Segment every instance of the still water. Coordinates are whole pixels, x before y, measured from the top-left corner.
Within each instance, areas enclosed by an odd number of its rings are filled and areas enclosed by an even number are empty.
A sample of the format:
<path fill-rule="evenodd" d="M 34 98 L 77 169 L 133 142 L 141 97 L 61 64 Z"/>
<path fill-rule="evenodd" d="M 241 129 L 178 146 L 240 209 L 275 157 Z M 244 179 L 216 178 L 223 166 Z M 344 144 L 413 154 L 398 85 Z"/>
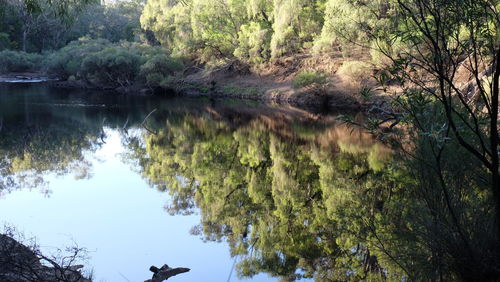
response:
<path fill-rule="evenodd" d="M 116 94 L 54 89 L 41 85 L 0 85 L 0 153 L 3 157 L 0 163 L 0 223 L 13 227 L 27 238 L 35 237 L 45 254 L 76 244 L 87 249 L 86 271 L 93 271 L 94 281 L 143 281 L 151 276 L 149 266 L 168 264 L 174 267 L 189 267 L 191 271 L 171 279 L 175 281 L 278 281 L 279 277 L 298 278 L 304 276 L 327 277 L 330 261 L 339 260 L 338 225 L 334 226 L 335 207 L 339 204 L 332 187 L 348 187 L 348 181 L 366 178 L 371 181 L 388 157 L 389 151 L 364 132 L 338 122 L 335 115 L 313 113 L 290 107 L 276 107 L 230 101 L 226 102 L 122 96 Z"/>

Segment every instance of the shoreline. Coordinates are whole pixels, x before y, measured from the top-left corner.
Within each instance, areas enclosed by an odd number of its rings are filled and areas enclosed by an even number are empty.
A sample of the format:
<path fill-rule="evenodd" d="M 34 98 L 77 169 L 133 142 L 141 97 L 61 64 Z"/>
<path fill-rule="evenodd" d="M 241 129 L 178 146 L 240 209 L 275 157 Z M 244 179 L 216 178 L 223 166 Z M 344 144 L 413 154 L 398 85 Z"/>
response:
<path fill-rule="evenodd" d="M 363 101 L 355 94 L 353 89 L 348 89 L 340 82 L 331 77 L 332 83 L 326 86 L 320 85 L 311 85 L 297 89 L 293 88 L 289 73 L 287 79 L 276 75 L 264 75 L 248 70 L 242 73 L 234 69 L 230 70 L 206 72 L 201 70 L 192 74 L 183 75 L 175 79 L 166 87 L 151 88 L 146 85 L 139 83 L 125 86 L 97 85 L 81 80 L 61 80 L 50 76 L 45 73 L 9 73 L 0 75 L 0 83 L 46 83 L 53 87 L 60 88 L 102 91 L 109 91 L 129 95 L 140 95 L 173 96 L 193 98 L 224 99 L 240 99 L 280 105 L 286 105 L 323 111 L 364 112 L 375 102 Z"/>
<path fill-rule="evenodd" d="M 146 96 L 151 95 L 162 96 L 194 98 L 223 99 L 234 99 L 245 100 L 282 105 L 290 105 L 302 108 L 311 108 L 317 110 L 333 111 L 356 112 L 364 111 L 370 104 L 364 104 L 357 101 L 352 97 L 347 96 L 329 95 L 320 89 L 314 88 L 309 88 L 296 93 L 291 94 L 282 92 L 278 89 L 262 89 L 250 88 L 233 84 L 229 86 L 217 87 L 210 89 L 205 84 L 198 82 L 190 82 L 180 81 L 173 83 L 171 87 L 153 89 L 143 86 L 134 85 L 127 87 L 111 87 L 90 85 L 80 81 L 55 81 L 49 82 L 50 86 L 58 88 L 77 89 L 81 89 L 99 91 L 109 91 L 127 95 L 141 95 Z"/>

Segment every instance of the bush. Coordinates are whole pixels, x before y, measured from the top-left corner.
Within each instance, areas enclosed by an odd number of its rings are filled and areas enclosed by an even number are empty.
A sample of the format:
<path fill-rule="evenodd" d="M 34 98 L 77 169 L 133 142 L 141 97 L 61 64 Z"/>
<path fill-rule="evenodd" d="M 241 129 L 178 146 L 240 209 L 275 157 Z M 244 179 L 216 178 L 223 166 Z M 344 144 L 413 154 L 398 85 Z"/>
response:
<path fill-rule="evenodd" d="M 36 71 L 40 69 L 42 60 L 42 55 L 38 54 L 28 53 L 16 51 L 5 50 L 0 52 L 0 72 L 17 72 Z"/>
<path fill-rule="evenodd" d="M 372 42 L 372 47 L 370 50 L 370 54 L 372 59 L 372 63 L 379 68 L 386 68 L 392 65 L 392 60 L 388 57 L 396 58 L 405 51 L 411 49 L 411 48 L 399 40 L 392 40 L 390 42 L 379 40 Z"/>
<path fill-rule="evenodd" d="M 246 62 L 255 63 L 262 63 L 270 58 L 270 44 L 272 31 L 268 26 L 259 23 L 251 22 L 251 23 L 241 26 L 241 29 L 238 34 L 238 46 L 235 51 L 234 54 L 236 57 Z"/>
<path fill-rule="evenodd" d="M 307 71 L 303 71 L 296 75 L 294 79 L 292 80 L 292 84 L 293 88 L 297 89 L 315 84 L 319 86 L 322 86 L 327 83 L 327 77 L 325 73 L 318 72 L 311 70 L 305 70 Z"/>
<path fill-rule="evenodd" d="M 109 41 L 101 39 L 97 40 L 84 40 L 80 40 L 71 42 L 66 46 L 57 51 L 47 58 L 46 64 L 48 73 L 56 75 L 63 79 L 66 79 L 71 76 L 78 77 L 83 61 L 87 56 L 100 51 L 111 45 Z"/>
<path fill-rule="evenodd" d="M 164 54 L 160 54 L 154 56 L 148 60 L 145 64 L 141 66 L 140 71 L 141 76 L 145 81 L 148 86 L 152 87 L 167 86 L 170 81 L 171 81 L 173 76 L 179 71 L 181 71 L 184 67 L 183 63 L 179 59 L 170 57 Z"/>
<path fill-rule="evenodd" d="M 164 48 L 129 42 L 112 43 L 107 40 L 100 39 L 96 40 L 83 39 L 72 42 L 49 57 L 46 64 L 48 73 L 58 76 L 63 79 L 67 79 L 70 77 L 77 79 L 84 79 L 91 83 L 100 84 L 107 84 L 110 86 L 126 86 L 137 82 L 139 79 L 154 86 L 158 86 L 163 85 L 171 80 L 171 76 L 177 71 L 183 68 L 182 62 L 178 59 L 169 57 Z"/>
<path fill-rule="evenodd" d="M 86 57 L 83 61 L 81 65 L 80 75 L 88 80 L 99 84 L 103 83 L 108 84 L 113 84 L 113 86 L 125 86 L 133 84 L 139 72 L 140 67 L 142 63 L 142 58 L 136 53 L 132 51 L 118 47 L 110 47 Z"/>
<path fill-rule="evenodd" d="M 373 69 L 370 64 L 360 61 L 347 61 L 339 68 L 337 73 L 342 76 L 349 78 L 353 81 L 362 83 L 366 81 L 372 77 Z"/>
<path fill-rule="evenodd" d="M 184 67 L 183 63 L 179 59 L 175 58 L 169 57 L 163 54 L 159 54 L 161 55 L 156 55 L 145 62 L 145 64 L 141 66 L 141 74 L 155 73 L 159 73 L 165 76 L 167 75 L 171 75 L 183 69 Z"/>
<path fill-rule="evenodd" d="M 2 50 L 9 49 L 10 47 L 10 42 L 9 35 L 5 33 L 0 32 L 0 51 Z"/>

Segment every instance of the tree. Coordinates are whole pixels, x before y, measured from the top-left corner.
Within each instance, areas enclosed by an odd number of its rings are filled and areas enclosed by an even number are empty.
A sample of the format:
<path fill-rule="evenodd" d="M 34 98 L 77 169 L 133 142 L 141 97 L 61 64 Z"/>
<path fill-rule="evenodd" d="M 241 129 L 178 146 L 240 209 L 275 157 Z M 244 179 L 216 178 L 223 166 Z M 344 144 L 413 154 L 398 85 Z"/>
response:
<path fill-rule="evenodd" d="M 157 40 L 165 47 L 170 50 L 175 54 L 187 55 L 193 52 L 191 47 L 194 39 L 191 24 L 191 1 L 170 1 L 148 0 L 145 6 L 140 19 L 141 25 L 145 30 L 150 30 L 154 33 Z"/>
<path fill-rule="evenodd" d="M 418 169 L 429 174 L 417 176 L 423 197 L 437 196 L 441 201 L 427 201 L 426 205 L 434 221 L 446 227 L 455 237 L 440 233 L 428 234 L 428 239 L 435 244 L 438 255 L 452 258 L 451 267 L 463 280 L 474 279 L 488 280 L 498 276 L 499 269 L 491 266 L 500 264 L 500 192 L 498 111 L 499 104 L 500 48 L 498 37 L 500 22 L 498 15 L 498 1 L 449 1 L 399 0 L 395 3 L 399 13 L 400 22 L 392 42 L 400 42 L 407 47 L 394 53 L 390 45 L 378 46 L 386 56 L 392 60 L 393 66 L 389 76 L 397 81 L 403 88 L 398 104 L 406 110 L 410 123 L 420 136 L 413 136 L 424 155 L 417 155 L 421 164 Z M 452 164 L 456 153 L 462 153 L 470 164 L 475 164 L 473 175 Z M 478 193 L 485 193 L 486 201 L 481 200 Z M 426 232 L 433 233 L 434 227 L 429 226 Z M 402 147 L 412 154 L 419 152 Z M 423 162 L 433 170 L 424 169 Z M 463 175 L 458 178 L 457 171 L 462 171 Z"/>
<path fill-rule="evenodd" d="M 274 18 L 273 27 L 274 31 L 271 43 L 271 47 L 272 57 L 276 58 L 299 50 L 304 42 L 312 42 L 323 24 L 323 19 L 324 1 L 313 1 L 303 0 L 299 1 L 291 0 L 278 0 L 274 2 Z"/>
<path fill-rule="evenodd" d="M 324 1 L 312 1 L 308 0 L 298 1 L 285 0 L 281 1 L 259 0 L 248 1 L 232 0 L 209 1 L 205 0 L 177 1 L 168 1 L 148 0 L 141 18 L 141 24 L 144 29 L 152 30 L 159 41 L 166 47 L 180 54 L 194 56 L 204 62 L 211 61 L 223 61 L 237 57 L 243 60 L 258 63 L 297 51 L 302 48 L 304 44 L 312 42 L 319 34 L 323 21 Z"/>

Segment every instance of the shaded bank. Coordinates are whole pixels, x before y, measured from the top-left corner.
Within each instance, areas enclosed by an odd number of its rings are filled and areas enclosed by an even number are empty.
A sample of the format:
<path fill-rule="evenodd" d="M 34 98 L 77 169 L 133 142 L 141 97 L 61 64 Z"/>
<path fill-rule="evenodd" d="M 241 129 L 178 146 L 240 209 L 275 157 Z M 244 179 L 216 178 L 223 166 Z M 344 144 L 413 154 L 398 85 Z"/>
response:
<path fill-rule="evenodd" d="M 43 74 L 35 73 L 12 73 L 10 74 L 0 75 L 0 83 L 40 83 L 52 81 L 57 80 L 57 78 L 52 78 L 47 76 Z"/>
<path fill-rule="evenodd" d="M 73 253 L 68 257 L 62 260 L 62 264 L 58 262 L 58 258 L 53 258 L 43 255 L 36 247 L 29 247 L 17 241 L 8 235 L 0 234 L 0 280 L 6 282 L 28 282 L 37 281 L 72 282 L 90 282 L 91 280 L 83 275 L 79 269 L 84 267 L 81 265 L 73 265 L 74 261 L 78 258 L 79 254 L 82 250 L 75 249 Z"/>
<path fill-rule="evenodd" d="M 42 55 L 36 55 L 36 60 L 32 58 L 35 54 L 11 51 L 0 53 L 0 57 L 6 62 L 0 71 L 5 73 L 3 81 L 12 81 L 20 77 L 19 81 L 40 81 L 39 76 L 55 77 L 60 80 L 53 83 L 54 87 L 100 90 L 110 90 L 132 95 L 143 94 L 154 94 L 166 96 L 176 96 L 223 98 L 235 98 L 262 101 L 328 110 L 341 110 L 356 111 L 363 110 L 367 104 L 373 102 L 367 93 L 363 98 L 360 94 L 361 86 L 372 87 L 374 83 L 369 74 L 374 70 L 367 64 L 355 67 L 363 74 L 363 78 L 352 77 L 350 67 L 348 73 L 341 67 L 346 59 L 337 56 L 330 58 L 305 54 L 295 55 L 261 65 L 254 65 L 237 60 L 230 60 L 216 67 L 188 59 L 174 56 L 161 47 L 129 42 L 114 43 L 101 39 L 92 40 L 82 39 L 71 43 L 57 51 Z M 320 65 L 322 71 L 314 71 Z"/>

